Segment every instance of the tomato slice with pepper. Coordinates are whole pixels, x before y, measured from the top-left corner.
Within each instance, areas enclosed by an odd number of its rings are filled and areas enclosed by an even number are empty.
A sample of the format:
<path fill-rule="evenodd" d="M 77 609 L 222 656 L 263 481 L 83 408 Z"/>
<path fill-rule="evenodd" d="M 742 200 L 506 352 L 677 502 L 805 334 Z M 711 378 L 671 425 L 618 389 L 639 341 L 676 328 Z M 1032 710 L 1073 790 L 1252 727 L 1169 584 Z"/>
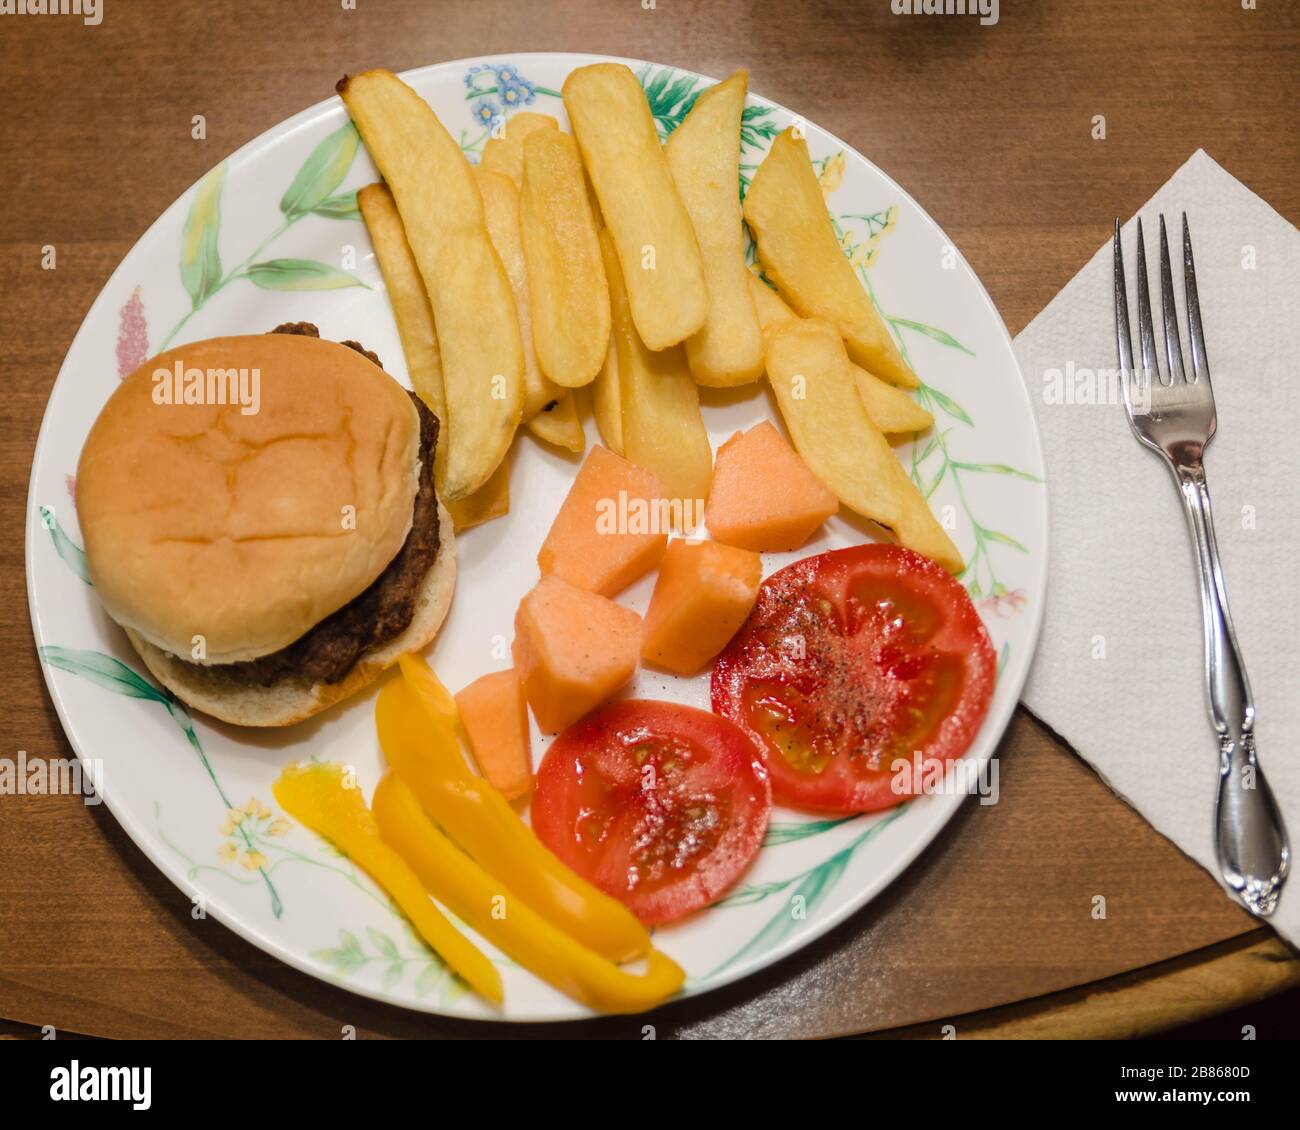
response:
<path fill-rule="evenodd" d="M 712 708 L 744 729 L 765 754 L 775 800 L 797 808 L 830 813 L 870 812 L 894 806 L 915 794 L 969 747 L 987 711 L 996 678 L 996 656 L 987 632 L 964 588 L 938 564 L 915 552 L 896 546 L 866 545 L 811 556 L 776 572 L 763 583 L 753 612 L 715 664 L 712 679 Z"/>
<path fill-rule="evenodd" d="M 625 700 L 606 705 L 568 728 L 551 745 L 538 769 L 531 817 L 534 833 L 572 870 L 623 903 L 645 924 L 667 923 L 712 903 L 739 877 L 756 854 L 766 833 L 772 794 L 761 755 L 740 727 L 712 713 L 662 701 Z"/>

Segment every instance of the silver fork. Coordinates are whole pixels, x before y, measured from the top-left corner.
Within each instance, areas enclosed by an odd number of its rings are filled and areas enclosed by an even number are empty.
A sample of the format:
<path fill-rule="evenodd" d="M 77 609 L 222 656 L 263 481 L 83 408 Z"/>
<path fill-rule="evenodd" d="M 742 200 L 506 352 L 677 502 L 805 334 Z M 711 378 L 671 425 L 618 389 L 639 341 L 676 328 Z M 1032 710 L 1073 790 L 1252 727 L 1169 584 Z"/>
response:
<path fill-rule="evenodd" d="M 1182 498 L 1196 552 L 1203 619 L 1204 666 L 1210 717 L 1220 742 L 1220 779 L 1216 805 L 1216 845 L 1222 878 L 1251 913 L 1264 918 L 1273 912 L 1289 870 L 1289 847 L 1284 823 L 1256 757 L 1254 734 L 1255 710 L 1243 661 L 1232 624 L 1213 525 L 1202 454 L 1216 430 L 1216 413 L 1198 301 L 1190 236 L 1185 212 L 1183 216 L 1183 270 L 1192 371 L 1184 371 L 1164 217 L 1160 216 L 1161 292 L 1167 375 L 1161 374 L 1154 337 L 1141 219 L 1137 236 L 1137 297 L 1142 367 L 1133 366 L 1119 220 L 1114 223 L 1114 268 L 1116 334 L 1123 391 L 1129 422 L 1137 439 L 1161 456 L 1173 475 Z"/>

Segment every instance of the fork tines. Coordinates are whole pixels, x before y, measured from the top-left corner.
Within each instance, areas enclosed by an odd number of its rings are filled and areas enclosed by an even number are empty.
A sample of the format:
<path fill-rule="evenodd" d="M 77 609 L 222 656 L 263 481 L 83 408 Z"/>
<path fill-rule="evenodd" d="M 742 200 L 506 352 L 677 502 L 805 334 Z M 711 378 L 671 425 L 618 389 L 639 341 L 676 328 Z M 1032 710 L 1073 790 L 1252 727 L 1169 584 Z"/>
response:
<path fill-rule="evenodd" d="M 1119 218 L 1114 223 L 1114 273 L 1117 349 L 1120 366 L 1126 381 L 1133 380 L 1140 386 L 1154 380 L 1166 386 L 1185 381 L 1193 383 L 1210 377 L 1198 298 L 1194 262 L 1186 212 L 1182 215 L 1183 233 L 1183 270 L 1191 360 L 1190 374 L 1184 366 L 1164 216 L 1159 215 L 1161 300 L 1165 345 L 1165 369 L 1161 367 L 1154 334 L 1154 325 L 1149 294 L 1144 235 L 1141 217 L 1137 223 L 1137 295 L 1141 367 L 1135 369 L 1131 341 Z"/>

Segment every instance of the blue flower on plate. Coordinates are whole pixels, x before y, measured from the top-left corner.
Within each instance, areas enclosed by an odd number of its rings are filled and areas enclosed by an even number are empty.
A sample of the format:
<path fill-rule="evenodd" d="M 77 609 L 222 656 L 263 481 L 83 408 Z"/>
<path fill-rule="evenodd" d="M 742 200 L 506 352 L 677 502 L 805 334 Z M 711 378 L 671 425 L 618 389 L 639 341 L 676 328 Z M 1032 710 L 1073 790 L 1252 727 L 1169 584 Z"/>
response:
<path fill-rule="evenodd" d="M 522 78 L 509 83 L 498 81 L 498 94 L 504 107 L 508 110 L 532 103 L 536 97 L 535 86 L 532 82 Z"/>
<path fill-rule="evenodd" d="M 472 106 L 472 112 L 474 119 L 486 128 L 490 128 L 500 115 L 500 110 L 496 103 L 488 98 L 481 98 Z"/>
<path fill-rule="evenodd" d="M 520 79 L 519 73 L 516 67 L 511 64 L 501 64 L 495 68 L 495 75 L 496 81 L 499 87 L 503 87 L 516 84 Z"/>

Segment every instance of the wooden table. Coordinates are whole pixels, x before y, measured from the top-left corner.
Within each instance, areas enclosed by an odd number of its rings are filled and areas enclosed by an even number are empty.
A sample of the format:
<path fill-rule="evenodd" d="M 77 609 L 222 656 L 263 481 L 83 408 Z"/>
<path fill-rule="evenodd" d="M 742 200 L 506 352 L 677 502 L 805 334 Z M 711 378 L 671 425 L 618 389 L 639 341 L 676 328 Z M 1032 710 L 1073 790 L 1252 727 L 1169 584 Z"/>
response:
<path fill-rule="evenodd" d="M 1134 4 L 1127 0 L 1006 0 L 994 28 L 967 17 L 892 16 L 888 1 L 685 0 L 578 2 L 360 0 L 353 11 L 329 0 L 281 0 L 277 4 L 108 3 L 98 28 L 64 17 L 0 19 L 0 84 L 7 189 L 0 238 L 0 349 L 5 395 L 0 404 L 0 505 L 8 530 L 21 530 L 32 451 L 49 389 L 76 328 L 111 270 L 152 220 L 214 162 L 285 117 L 328 94 L 339 74 L 378 64 L 399 69 L 465 56 L 536 50 L 584 50 L 650 58 L 720 76 L 747 65 L 754 90 L 795 108 L 856 146 L 912 192 L 961 247 L 1016 333 L 1105 241 L 1114 215 L 1128 216 L 1199 146 L 1290 218 L 1300 217 L 1300 154 L 1293 112 L 1300 101 L 1300 11 L 1279 1 Z M 715 994 L 667 1008 L 656 1018 L 661 1036 L 814 1036 L 898 1029 L 930 1037 L 953 1016 L 961 1034 L 1129 1034 L 1155 1030 L 1298 984 L 1300 962 L 1224 898 L 1214 882 L 1125 806 L 1052 733 L 1020 711 L 1002 747 L 1002 802 L 965 808 L 904 878 L 839 930 L 780 966 Z M 324 986 L 279 964 L 213 922 L 192 923 L 187 900 L 150 865 L 105 812 L 68 797 L 0 797 L 0 1018 L 110 1036 L 337 1036 L 344 1022 L 369 1035 L 477 1035 L 488 1029 L 401 1012 Z M 22 538 L 11 536 L 3 545 L 5 689 L 0 755 L 71 756 L 43 684 L 25 612 Z M 619 1019 L 568 1031 L 639 1036 L 639 1026 Z M 191 117 L 206 115 L 208 140 L 190 140 Z M 1107 920 L 1091 919 L 1090 898 L 1107 895 Z M 58 248 L 57 270 L 40 268 L 44 245 Z M 1106 140 L 1092 138 L 1097 114 L 1106 116 Z"/>

